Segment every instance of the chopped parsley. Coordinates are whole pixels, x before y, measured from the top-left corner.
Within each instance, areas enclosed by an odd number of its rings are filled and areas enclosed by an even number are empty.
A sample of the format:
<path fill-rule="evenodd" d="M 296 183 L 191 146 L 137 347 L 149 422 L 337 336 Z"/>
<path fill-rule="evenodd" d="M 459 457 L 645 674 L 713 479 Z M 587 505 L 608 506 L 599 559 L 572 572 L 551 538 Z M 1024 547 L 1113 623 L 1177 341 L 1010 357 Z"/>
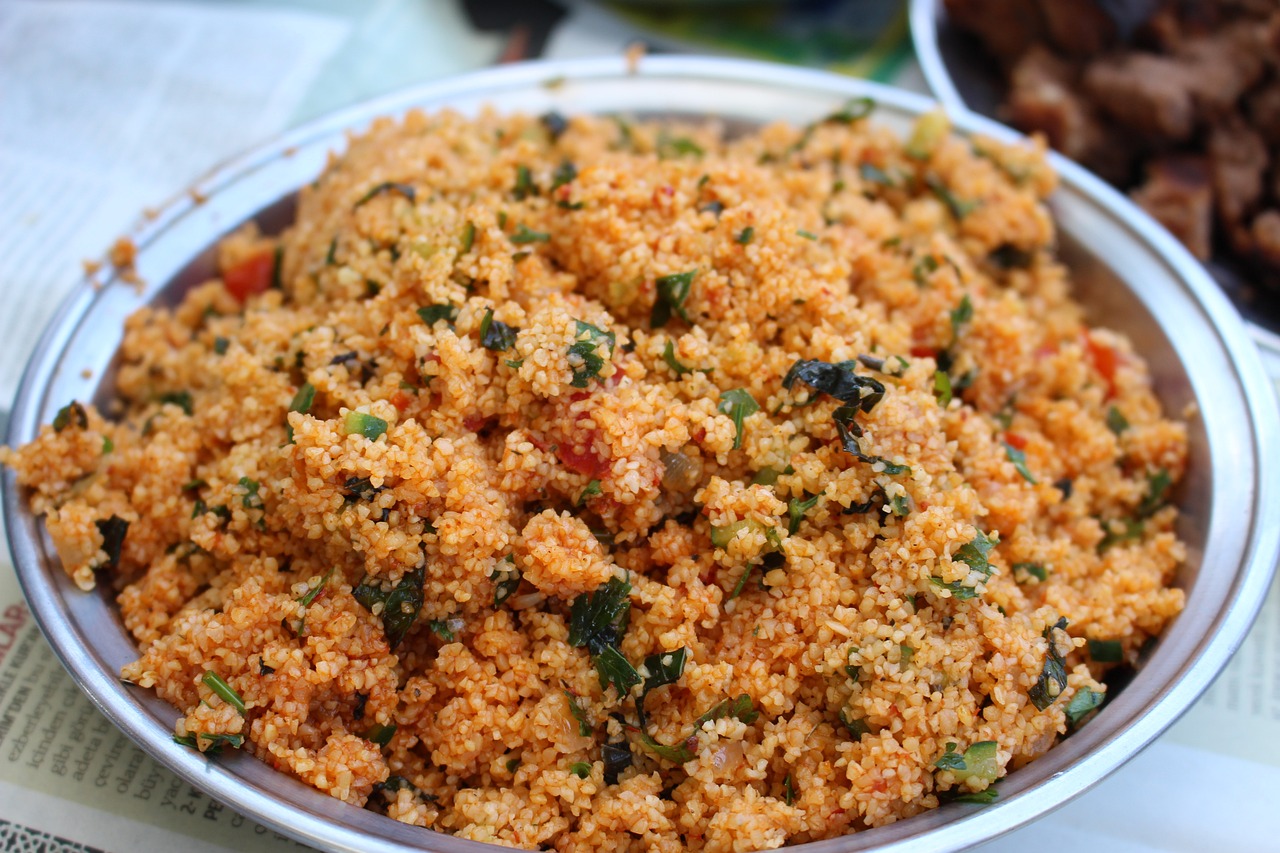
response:
<path fill-rule="evenodd" d="M 666 363 L 677 376 L 695 372 L 695 369 L 687 367 L 678 361 L 675 354 L 674 342 L 668 338 L 664 347 L 663 358 Z"/>
<path fill-rule="evenodd" d="M 820 493 L 807 499 L 792 498 L 788 503 L 788 513 L 789 519 L 788 532 L 793 535 L 797 532 L 806 513 L 815 506 L 823 495 Z"/>
<path fill-rule="evenodd" d="M 990 553 L 999 540 L 996 534 L 989 536 L 979 529 L 974 539 L 959 548 L 951 557 L 953 562 L 960 562 L 969 566 L 971 573 L 976 572 L 983 576 L 982 581 L 989 579 L 994 570 L 988 559 Z M 949 590 L 956 599 L 961 600 L 973 599 L 978 593 L 975 587 L 966 583 L 967 577 L 957 581 L 945 582 L 936 576 L 930 578 L 931 582 L 940 587 Z"/>
<path fill-rule="evenodd" d="M 492 308 L 487 308 L 482 318 L 479 330 L 481 343 L 485 348 L 494 351 L 505 351 L 513 347 L 516 341 L 519 329 L 496 320 Z"/>
<path fill-rule="evenodd" d="M 193 413 L 193 400 L 191 394 L 187 391 L 176 391 L 163 393 L 157 399 L 162 404 L 171 404 L 179 407 L 186 415 L 191 416 Z"/>
<path fill-rule="evenodd" d="M 704 149 L 688 137 L 672 137 L 662 134 L 657 141 L 657 152 L 660 159 L 674 158 L 686 155 L 700 157 L 704 155 Z"/>
<path fill-rule="evenodd" d="M 954 193 L 942 180 L 935 175 L 931 174 L 926 176 L 925 182 L 928 187 L 946 207 L 955 219 L 961 220 L 978 207 L 979 202 L 972 200 L 961 200 Z"/>
<path fill-rule="evenodd" d="M 1091 658 L 1095 661 L 1103 663 L 1115 663 L 1122 662 L 1124 658 L 1122 642 L 1118 640 L 1109 640 L 1087 639 L 1087 646 Z"/>
<path fill-rule="evenodd" d="M 928 276 L 937 271 L 940 266 L 935 256 L 931 254 L 926 254 L 917 259 L 912 268 L 912 277 L 917 285 L 923 287 L 927 282 Z"/>
<path fill-rule="evenodd" d="M 450 643 L 455 641 L 455 635 L 447 620 L 434 619 L 428 621 L 427 626 L 429 630 L 446 643 Z"/>
<path fill-rule="evenodd" d="M 509 238 L 512 243 L 519 245 L 541 242 L 549 242 L 551 238 L 549 233 L 532 230 L 522 223 L 517 226 L 516 230 Z"/>
<path fill-rule="evenodd" d="M 385 747 L 390 743 L 397 730 L 397 726 L 393 724 L 389 725 L 378 724 L 376 723 L 366 729 L 361 736 L 380 747 Z M 391 790 L 390 785 L 393 778 L 402 779 L 402 777 L 390 777 L 387 781 L 387 788 L 384 790 Z"/>
<path fill-rule="evenodd" d="M 949 376 L 945 371 L 937 370 L 934 377 L 934 390 L 939 406 L 945 409 L 949 404 L 953 397 L 953 391 L 951 381 Z"/>
<path fill-rule="evenodd" d="M 865 181 L 874 184 L 887 187 L 891 187 L 896 184 L 886 171 L 869 162 L 864 162 L 859 165 L 859 175 Z"/>
<path fill-rule="evenodd" d="M 736 242 L 742 245 L 747 245 L 751 243 L 754 237 L 754 227 L 750 226 L 746 226 L 735 238 Z"/>
<path fill-rule="evenodd" d="M 744 419 L 760 409 L 759 405 L 747 390 L 739 388 L 722 392 L 719 396 L 717 411 L 730 417 L 735 425 L 735 439 L 733 445 L 734 450 L 741 448 L 744 431 L 743 425 Z"/>
<path fill-rule="evenodd" d="M 624 740 L 616 743 L 607 743 L 602 746 L 601 755 L 604 766 L 604 772 L 603 777 L 606 784 L 615 786 L 619 780 L 620 774 L 632 765 L 633 758 L 629 742 Z"/>
<path fill-rule="evenodd" d="M 190 733 L 182 737 L 174 736 L 172 742 L 200 751 L 208 757 L 213 757 L 220 753 L 221 749 L 225 746 L 238 749 L 243 745 L 244 736 L 239 734 L 205 733 Z M 202 751 L 199 745 L 201 741 L 209 745 Z"/>
<path fill-rule="evenodd" d="M 400 581 L 390 591 L 364 581 L 353 590 L 353 597 L 369 611 L 373 612 L 375 605 L 382 604 L 381 619 L 389 647 L 393 651 L 401 643 L 416 620 L 423 604 L 425 575 L 424 567 L 418 567 L 404 574 Z"/>
<path fill-rule="evenodd" d="M 1026 455 L 1024 451 L 1014 446 L 1007 441 L 1002 441 L 1008 461 L 1012 463 L 1018 473 L 1028 482 L 1033 485 L 1038 484 L 1036 478 L 1032 475 L 1027 466 Z"/>
<path fill-rule="evenodd" d="M 577 696 L 567 689 L 563 689 L 563 693 L 568 703 L 571 714 L 578 724 L 579 734 L 582 737 L 591 737 L 593 732 L 593 727 L 586 713 L 577 700 Z M 588 774 L 590 768 L 588 764 Z"/>
<path fill-rule="evenodd" d="M 442 319 L 452 325 L 457 319 L 459 312 L 458 307 L 450 303 L 438 303 L 417 309 L 416 313 L 426 325 L 433 326 Z"/>
<path fill-rule="evenodd" d="M 467 254 L 473 248 L 477 230 L 476 226 L 471 220 L 465 222 L 461 235 L 461 242 L 459 254 Z"/>
<path fill-rule="evenodd" d="M 560 187 L 568 184 L 577 178 L 578 174 L 576 167 L 572 162 L 566 160 L 562 162 L 560 166 L 552 173 L 552 184 L 549 190 L 554 191 Z"/>
<path fill-rule="evenodd" d="M 516 169 L 516 178 L 513 190 L 513 195 L 517 202 L 538 194 L 538 188 L 534 182 L 529 168 L 523 165 L 518 165 Z"/>
<path fill-rule="evenodd" d="M 1050 706 L 1067 686 L 1067 677 L 1065 660 L 1059 651 L 1053 637 L 1053 631 L 1058 630 L 1065 631 L 1068 621 L 1064 618 L 1060 618 L 1057 623 L 1046 628 L 1042 635 L 1047 640 L 1047 649 L 1043 669 L 1036 682 L 1029 691 L 1029 696 L 1037 709 L 1043 711 Z"/>
<path fill-rule="evenodd" d="M 373 187 L 353 205 L 353 209 L 358 208 L 381 194 L 393 192 L 398 193 L 411 203 L 416 202 L 416 190 L 410 185 L 404 183 L 384 182 Z"/>
<path fill-rule="evenodd" d="M 292 399 L 289 408 L 290 412 L 308 413 L 313 405 L 316 394 L 316 388 L 309 382 L 303 384 Z"/>
<path fill-rule="evenodd" d="M 520 572 L 515 568 L 513 558 L 509 555 L 498 563 L 488 577 L 494 585 L 494 595 L 493 606 L 496 608 L 506 601 L 519 587 L 522 577 Z M 503 568 L 504 563 L 508 564 L 511 568 Z"/>
<path fill-rule="evenodd" d="M 1154 474 L 1148 475 L 1148 491 L 1138 508 L 1138 514 L 1140 518 L 1146 518 L 1158 511 L 1165 503 L 1167 493 L 1172 484 L 1172 479 L 1167 469 L 1161 468 Z"/>
<path fill-rule="evenodd" d="M 588 498 L 601 495 L 602 494 L 601 483 L 599 479 L 592 479 L 580 494 L 575 503 L 577 506 L 581 506 Z"/>
<path fill-rule="evenodd" d="M 956 308 L 950 312 L 950 321 L 954 337 L 958 337 L 962 327 L 972 321 L 974 311 L 972 303 L 968 294 L 965 294 Z"/>
<path fill-rule="evenodd" d="M 760 717 L 760 712 L 755 708 L 754 703 L 750 695 L 743 693 L 732 699 L 728 698 L 722 700 L 698 717 L 694 723 L 695 729 L 701 729 L 705 723 L 729 717 L 736 718 L 748 725 L 752 724 Z"/>
<path fill-rule="evenodd" d="M 239 481 L 239 486 L 245 489 L 245 493 L 242 497 L 242 506 L 247 509 L 263 509 L 264 505 L 261 497 L 259 493 L 260 485 L 258 482 L 247 477 L 241 477 Z"/>
<path fill-rule="evenodd" d="M 213 346 L 214 352 L 218 355 L 225 355 L 228 350 L 230 342 L 227 338 L 219 336 L 215 338 Z"/>
<path fill-rule="evenodd" d="M 1048 573 L 1046 567 L 1039 563 L 1033 562 L 1019 562 L 1013 564 L 1012 569 L 1014 580 L 1020 583 L 1026 583 L 1033 579 L 1040 582 L 1047 581 Z"/>
<path fill-rule="evenodd" d="M 864 96 L 851 99 L 838 111 L 826 116 L 822 121 L 830 123 L 850 124 L 869 117 L 876 107 L 876 103 L 872 98 Z"/>
<path fill-rule="evenodd" d="M 985 780 L 988 784 L 995 781 L 999 773 L 998 756 L 998 747 L 996 741 L 982 741 L 973 744 L 962 753 L 957 752 L 957 744 L 950 742 L 946 745 L 945 751 L 934 763 L 935 769 L 950 772 L 959 783 L 972 779 Z"/>
<path fill-rule="evenodd" d="M 129 522 L 113 514 L 109 519 L 95 521 L 95 525 L 103 540 L 102 549 L 107 558 L 106 563 L 100 567 L 113 571 L 119 567 L 123 546 L 129 527 Z"/>
<path fill-rule="evenodd" d="M 587 388 L 590 379 L 598 377 L 607 360 L 612 358 L 616 341 L 615 332 L 603 330 L 589 323 L 577 319 L 575 341 L 568 349 L 569 363 L 573 374 L 571 384 L 575 388 Z M 599 354 L 598 349 L 603 343 L 608 349 L 607 355 L 603 356 Z"/>
<path fill-rule="evenodd" d="M 624 697 L 642 680 L 637 672 L 617 648 L 626 630 L 630 613 L 629 594 L 632 588 L 629 582 L 614 577 L 595 590 L 578 596 L 571 605 L 568 641 L 571 646 L 587 648 L 594 661 L 602 690 L 612 683 L 620 698 Z"/>
<path fill-rule="evenodd" d="M 1130 425 L 1127 419 L 1117 407 L 1111 405 L 1106 415 L 1106 424 L 1109 430 L 1114 434 L 1118 436 L 1129 429 Z"/>
<path fill-rule="evenodd" d="M 650 322 L 651 329 L 666 326 L 673 312 L 685 322 L 692 325 L 692 321 L 686 312 L 684 305 L 690 293 L 692 283 L 697 273 L 696 269 L 685 272 L 663 276 L 655 279 L 655 302 L 651 311 Z"/>

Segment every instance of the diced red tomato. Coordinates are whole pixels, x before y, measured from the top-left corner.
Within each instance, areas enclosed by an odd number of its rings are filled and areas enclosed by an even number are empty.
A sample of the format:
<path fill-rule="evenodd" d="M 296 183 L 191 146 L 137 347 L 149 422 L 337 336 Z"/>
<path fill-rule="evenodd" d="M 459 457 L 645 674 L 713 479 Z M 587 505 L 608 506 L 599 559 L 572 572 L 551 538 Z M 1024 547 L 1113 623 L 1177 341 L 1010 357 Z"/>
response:
<path fill-rule="evenodd" d="M 250 257 L 238 263 L 225 271 L 223 275 L 224 286 L 230 295 L 240 302 L 245 302 L 251 296 L 265 292 L 271 285 L 275 262 L 274 252 L 268 251 Z"/>
<path fill-rule="evenodd" d="M 575 440 L 576 447 L 571 445 L 567 442 L 562 442 L 557 449 L 557 455 L 565 467 L 577 473 L 597 478 L 609 469 L 608 460 L 601 457 L 594 449 L 594 443 L 599 434 L 597 430 L 590 430 L 583 435 L 580 441 Z"/>
<path fill-rule="evenodd" d="M 913 345 L 910 349 L 910 354 L 914 357 L 925 357 L 936 358 L 938 354 L 938 349 L 934 347 L 919 345 Z"/>
<path fill-rule="evenodd" d="M 1113 348 L 1097 341 L 1090 335 L 1086 335 L 1085 343 L 1089 358 L 1094 367 L 1103 378 L 1107 386 L 1107 400 L 1115 396 L 1115 375 L 1119 362 L 1119 356 Z"/>
<path fill-rule="evenodd" d="M 398 411 L 403 412 L 412 404 L 413 397 L 404 390 L 398 390 L 391 396 L 390 401 Z"/>
<path fill-rule="evenodd" d="M 1026 438 L 1017 433 L 1011 432 L 1006 432 L 1005 437 L 1006 443 L 1018 450 L 1025 450 L 1027 443 Z"/>

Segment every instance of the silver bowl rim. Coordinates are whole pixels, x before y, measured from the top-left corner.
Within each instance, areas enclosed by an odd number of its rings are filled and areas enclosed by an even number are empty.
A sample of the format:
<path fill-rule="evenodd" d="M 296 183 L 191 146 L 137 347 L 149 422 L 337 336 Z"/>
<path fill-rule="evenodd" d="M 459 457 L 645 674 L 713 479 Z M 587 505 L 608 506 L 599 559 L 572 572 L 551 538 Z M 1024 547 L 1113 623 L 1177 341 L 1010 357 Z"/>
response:
<path fill-rule="evenodd" d="M 966 114 L 982 117 L 971 109 L 955 85 L 938 45 L 938 32 L 943 0 L 909 0 L 909 28 L 915 53 L 929 90 L 952 116 Z M 1263 352 L 1272 375 L 1280 379 L 1280 333 L 1246 320 L 1244 324 L 1255 343 Z"/>
<path fill-rule="evenodd" d="M 1051 152 L 1049 159 L 1063 181 L 1115 216 L 1177 272 L 1207 318 L 1239 380 L 1257 462 L 1257 504 L 1230 598 L 1222 604 L 1213 636 L 1202 645 L 1180 679 L 1161 685 L 1156 699 L 1125 727 L 1089 741 L 1097 746 L 1078 762 L 981 811 L 954 804 L 892 825 L 803 846 L 812 853 L 874 848 L 889 851 L 957 850 L 997 837 L 1037 818 L 1083 793 L 1151 743 L 1203 693 L 1240 645 L 1261 606 L 1280 554 L 1280 526 L 1265 524 L 1258 508 L 1280 506 L 1280 422 L 1275 395 L 1237 314 L 1204 270 L 1173 237 L 1109 186 L 1080 167 Z M 329 798 L 247 756 L 236 755 L 220 765 L 187 751 L 167 748 L 171 732 L 159 730 L 113 673 L 95 665 L 68 621 L 68 608 L 59 591 L 41 581 L 38 546 L 22 525 L 25 507 L 11 469 L 0 475 L 10 545 L 21 584 L 42 631 L 64 665 L 100 711 L 152 757 L 212 797 L 299 841 L 337 851 L 404 851 L 430 848 L 461 853 L 486 853 L 495 847 L 409 827 Z M 833 102 L 862 95 L 917 115 L 936 106 L 929 98 L 888 86 L 829 73 L 748 60 L 679 56 L 646 58 L 634 69 L 622 58 L 528 62 L 476 72 L 396 92 L 312 121 L 219 166 L 137 228 L 134 237 L 140 251 L 214 192 L 301 145 L 335 136 L 381 115 L 398 115 L 413 107 L 429 108 L 446 99 L 466 97 L 473 104 L 511 87 L 567 81 L 615 80 L 636 74 L 652 78 L 785 87 L 831 96 Z M 38 425 L 41 392 L 76 324 L 92 302 L 97 288 L 84 286 L 71 294 L 46 329 L 23 376 L 10 421 L 8 444 L 27 442 Z M 1013 141 L 1023 137 L 1008 128 L 966 111 L 953 116 L 957 130 Z M 264 772 L 272 784 L 315 804 L 311 811 L 284 805 L 265 788 Z M 1050 765 L 1054 750 L 1034 764 Z"/>

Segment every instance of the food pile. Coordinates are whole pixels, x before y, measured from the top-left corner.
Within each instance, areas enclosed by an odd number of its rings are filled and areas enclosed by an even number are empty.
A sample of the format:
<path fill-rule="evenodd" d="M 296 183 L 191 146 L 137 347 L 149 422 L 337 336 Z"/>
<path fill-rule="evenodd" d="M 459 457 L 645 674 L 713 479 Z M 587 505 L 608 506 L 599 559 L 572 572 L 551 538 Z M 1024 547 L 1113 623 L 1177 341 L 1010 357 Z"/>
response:
<path fill-rule="evenodd" d="M 947 15 L 957 26 L 974 32 L 1004 69 L 1010 87 L 1002 108 L 1004 117 L 1020 129 L 1045 133 L 1053 146 L 1122 188 L 1203 260 L 1231 258 L 1251 281 L 1274 290 L 1280 287 L 1280 7 L 1272 0 L 1142 0 L 1062 2 L 1051 0 L 946 0 Z"/>
<path fill-rule="evenodd" d="M 940 113 L 923 117 L 905 141 L 870 120 L 875 105 L 862 99 L 803 129 L 778 124 L 728 140 L 715 125 L 652 124 L 590 117 L 419 114 L 378 122 L 300 193 L 296 222 L 277 238 L 244 227 L 220 244 L 220 277 L 189 291 L 176 308 L 143 308 L 126 323 L 112 419 L 71 401 L 29 446 L 0 453 L 16 471 L 77 584 L 110 586 L 140 653 L 122 677 L 177 707 L 174 749 L 196 749 L 216 762 L 241 749 L 341 800 L 460 837 L 533 848 L 712 850 L 771 848 L 884 825 L 951 801 L 991 803 L 1004 775 L 1043 754 L 1101 708 L 1110 671 L 1129 666 L 1183 605 L 1171 491 L 1187 464 L 1185 427 L 1162 416 L 1143 362 L 1120 335 L 1084 325 L 1043 199 L 1056 184 L 1038 149 L 954 138 Z"/>

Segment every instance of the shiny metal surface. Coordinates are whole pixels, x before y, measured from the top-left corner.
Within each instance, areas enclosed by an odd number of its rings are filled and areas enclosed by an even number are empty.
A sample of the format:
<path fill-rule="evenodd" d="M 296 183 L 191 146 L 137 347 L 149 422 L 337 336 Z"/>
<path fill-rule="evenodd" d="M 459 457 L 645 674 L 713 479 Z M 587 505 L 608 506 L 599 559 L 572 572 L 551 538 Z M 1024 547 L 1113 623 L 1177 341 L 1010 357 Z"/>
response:
<path fill-rule="evenodd" d="M 1236 313 L 1204 271 L 1171 237 L 1109 187 L 1070 162 L 1054 157 L 1063 184 L 1053 200 L 1063 249 L 1093 320 L 1127 333 L 1150 362 L 1157 391 L 1168 411 L 1190 417 L 1191 472 L 1179 495 L 1186 512 L 1181 531 L 1192 554 L 1179 579 L 1188 592 L 1188 607 L 1167 631 L 1131 683 L 1076 735 L 1000 783 L 1001 801 L 982 809 L 956 804 L 880 829 L 802 847 L 810 853 L 865 850 L 950 852 L 987 840 L 1036 818 L 1087 789 L 1156 738 L 1201 694 L 1240 644 L 1263 600 L 1280 545 L 1280 423 L 1273 391 Z M 345 129 L 361 129 L 377 115 L 450 107 L 472 114 L 484 103 L 502 110 L 655 113 L 719 117 L 731 123 L 814 120 L 853 96 L 870 95 L 878 104 L 875 119 L 902 130 L 935 104 L 923 97 L 844 77 L 762 63 L 689 57 L 653 57 L 631 75 L 621 59 L 539 63 L 491 70 L 400 93 L 310 124 L 218 169 L 196 184 L 205 204 L 183 196 L 137 233 L 138 271 L 149 284 L 141 295 L 124 283 L 78 290 L 62 308 L 30 362 L 12 413 L 8 443 L 24 443 L 70 398 L 109 400 L 112 362 L 126 314 L 149 301 L 170 302 L 212 270 L 212 247 L 219 237 L 251 217 L 272 231 L 291 215 L 293 192 L 321 171 L 328 151 L 342 148 Z M 333 851 L 482 851 L 490 847 L 416 829 L 333 800 L 240 753 L 212 762 L 170 742 L 176 711 L 147 692 L 121 684 L 116 675 L 135 650 L 106 595 L 78 592 L 58 566 L 56 555 L 7 470 L 3 474 L 3 497 L 14 561 L 33 611 L 57 653 L 102 712 L 150 754 L 214 798 L 300 841 Z M 966 113 L 955 120 L 959 130 L 1015 139 L 1011 131 Z"/>
<path fill-rule="evenodd" d="M 944 0 L 910 0 L 909 21 L 912 40 L 921 69 L 929 88 L 952 116 L 970 112 L 995 118 L 1006 87 L 995 64 L 974 42 L 949 25 Z M 1280 381 L 1280 309 L 1262 302 L 1240 301 L 1242 308 L 1252 319 L 1245 326 L 1259 349 L 1269 375 Z M 1247 275 L 1241 270 L 1215 259 L 1210 261 L 1211 271 L 1229 291 L 1238 292 L 1247 280 Z"/>

